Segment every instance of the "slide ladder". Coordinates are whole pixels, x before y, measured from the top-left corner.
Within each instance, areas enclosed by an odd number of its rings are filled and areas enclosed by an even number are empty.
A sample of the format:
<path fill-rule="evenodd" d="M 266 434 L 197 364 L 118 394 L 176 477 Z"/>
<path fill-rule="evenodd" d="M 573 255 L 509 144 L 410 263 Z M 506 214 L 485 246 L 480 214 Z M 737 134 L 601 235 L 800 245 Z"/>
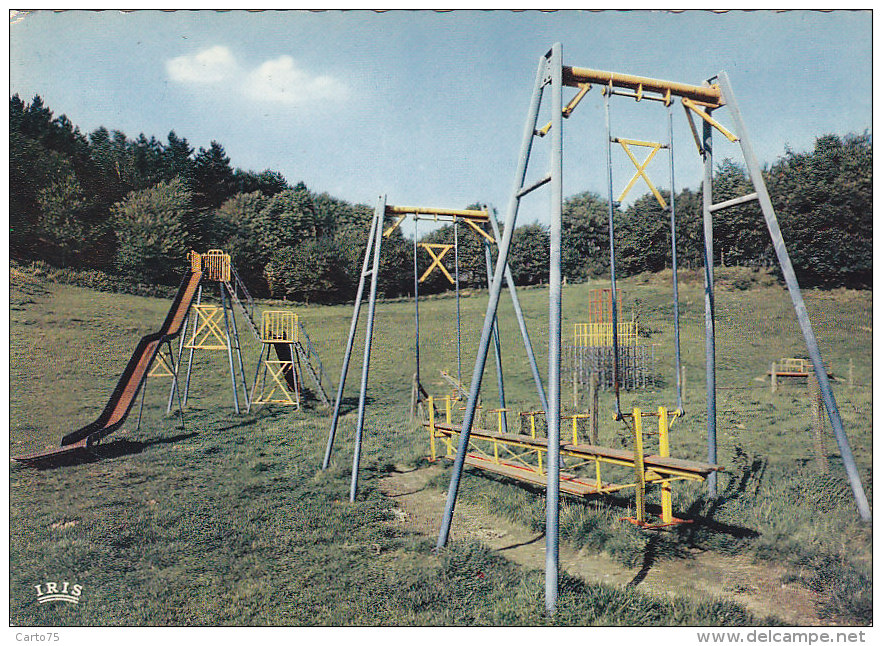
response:
<path fill-rule="evenodd" d="M 293 345 L 304 369 L 313 384 L 315 392 L 324 406 L 330 406 L 330 398 L 327 393 L 333 390 L 333 385 L 325 370 L 321 359 L 303 325 L 298 321 L 298 339 Z M 249 328 L 257 341 L 262 341 L 259 327 L 254 318 L 254 301 L 235 269 L 231 267 L 232 285 L 230 282 L 224 283 L 234 303 L 238 305 L 244 315 Z"/>
<path fill-rule="evenodd" d="M 228 281 L 224 283 L 233 302 L 238 305 L 244 315 L 246 321 L 255 339 L 260 341 L 260 335 L 258 326 L 254 319 L 254 312 L 255 304 L 253 299 L 234 267 L 231 266 L 231 276 L 233 280 L 233 285 Z M 244 301 L 239 296 L 240 290 Z"/>
<path fill-rule="evenodd" d="M 318 396 L 324 406 L 329 407 L 331 402 L 328 392 L 333 390 L 333 385 L 325 370 L 322 362 L 308 334 L 298 319 L 297 323 L 299 330 L 297 340 L 294 344 L 295 349 L 307 374 L 311 380 Z"/>

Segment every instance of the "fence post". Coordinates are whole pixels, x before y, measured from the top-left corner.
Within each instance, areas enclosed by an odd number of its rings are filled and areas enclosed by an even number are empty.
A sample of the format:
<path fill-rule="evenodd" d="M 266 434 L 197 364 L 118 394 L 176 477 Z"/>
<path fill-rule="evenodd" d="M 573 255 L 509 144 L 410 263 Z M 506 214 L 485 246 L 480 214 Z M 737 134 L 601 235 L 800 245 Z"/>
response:
<path fill-rule="evenodd" d="M 664 458 L 670 456 L 669 437 L 669 423 L 668 412 L 665 407 L 658 407 L 658 414 L 659 452 L 659 456 Z M 661 490 L 662 522 L 666 524 L 673 523 L 672 506 L 672 489 L 670 479 L 662 483 Z"/>
<path fill-rule="evenodd" d="M 436 433 L 434 415 L 434 408 L 433 399 L 430 395 L 428 398 L 429 414 L 430 453 L 430 461 L 434 463 L 437 457 L 436 452 L 436 444 L 435 439 Z"/>
<path fill-rule="evenodd" d="M 641 411 L 639 408 L 633 408 L 633 424 L 632 429 L 634 453 L 635 481 L 635 497 L 636 519 L 639 523 L 644 523 L 646 519 L 645 504 L 645 482 L 644 459 Z"/>
<path fill-rule="evenodd" d="M 771 368 L 771 377 L 770 381 L 772 394 L 773 393 L 777 392 L 777 378 L 776 363 L 772 361 Z"/>
<path fill-rule="evenodd" d="M 854 389 L 854 381 L 853 358 L 850 358 L 849 361 L 848 382 L 848 386 L 849 390 Z"/>

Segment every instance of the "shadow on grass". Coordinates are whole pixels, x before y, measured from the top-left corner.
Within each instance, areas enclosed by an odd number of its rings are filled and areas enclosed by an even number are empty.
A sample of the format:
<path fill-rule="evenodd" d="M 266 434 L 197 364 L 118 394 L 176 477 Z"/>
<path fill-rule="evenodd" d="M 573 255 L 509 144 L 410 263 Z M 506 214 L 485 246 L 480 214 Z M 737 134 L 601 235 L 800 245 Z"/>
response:
<path fill-rule="evenodd" d="M 513 544 L 505 547 L 498 548 L 495 552 L 501 552 L 536 543 L 537 542 L 545 537 L 546 533 L 544 532 L 545 531 L 541 532 L 535 537 L 527 541 L 522 542 Z"/>
<path fill-rule="evenodd" d="M 715 520 L 714 515 L 726 504 L 748 495 L 747 488 L 751 482 L 758 482 L 762 480 L 766 467 L 766 461 L 758 457 L 749 458 L 740 447 L 735 445 L 735 462 L 740 464 L 740 473 L 731 479 L 721 494 L 709 500 L 701 498 L 692 503 L 686 511 L 684 518 L 691 521 L 692 527 L 701 527 L 717 533 L 725 533 L 737 538 L 758 538 L 760 533 L 752 529 L 732 525 Z"/>
<path fill-rule="evenodd" d="M 626 585 L 629 587 L 635 587 L 641 583 L 646 577 L 654 564 L 657 556 L 657 548 L 659 540 L 659 535 L 652 535 L 648 541 L 644 550 L 643 563 L 642 561 L 641 568 L 631 581 Z"/>
<path fill-rule="evenodd" d="M 124 439 L 117 440 L 104 444 L 100 444 L 52 457 L 43 461 L 31 463 L 25 466 L 41 470 L 50 470 L 63 467 L 96 462 L 107 459 L 111 459 L 141 453 L 145 448 L 165 444 L 169 444 L 195 437 L 199 434 L 194 431 L 167 437 L 162 437 L 145 441 L 135 441 Z"/>
<path fill-rule="evenodd" d="M 254 417 L 237 423 L 212 429 L 213 431 L 218 432 L 230 431 L 234 429 L 251 426 L 257 423 L 258 419 Z M 271 419 L 279 416 L 279 413 L 274 413 L 262 416 L 263 419 L 269 418 Z"/>
<path fill-rule="evenodd" d="M 348 414 L 357 411 L 359 399 L 356 395 L 349 397 L 344 397 L 341 402 L 339 414 L 341 417 Z M 369 406 L 375 402 L 375 399 L 369 395 L 365 395 L 365 405 Z M 333 405 L 330 409 L 333 410 Z"/>

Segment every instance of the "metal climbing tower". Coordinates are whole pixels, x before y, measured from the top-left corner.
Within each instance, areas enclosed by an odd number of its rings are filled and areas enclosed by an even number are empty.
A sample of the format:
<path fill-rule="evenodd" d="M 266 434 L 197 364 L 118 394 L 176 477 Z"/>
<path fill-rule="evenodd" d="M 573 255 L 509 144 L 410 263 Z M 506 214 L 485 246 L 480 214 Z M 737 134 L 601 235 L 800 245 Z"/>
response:
<path fill-rule="evenodd" d="M 713 212 L 748 201 L 759 200 L 808 350 L 861 517 L 870 520 L 870 511 L 793 268 L 775 214 L 728 77 L 723 71 L 701 86 L 563 65 L 561 44 L 557 43 L 539 60 L 523 136 L 513 190 L 511 194 L 470 387 L 469 398 L 459 430 L 459 441 L 437 544 L 443 548 L 448 539 L 503 281 L 521 198 L 547 184 L 549 188 L 550 240 L 547 405 L 546 565 L 545 596 L 547 613 L 555 612 L 558 593 L 558 524 L 560 487 L 561 333 L 561 241 L 563 124 L 594 85 L 600 86 L 607 110 L 607 154 L 610 194 L 611 313 L 613 335 L 617 335 L 617 308 L 615 286 L 611 145 L 620 144 L 638 170 L 625 192 L 642 177 L 664 208 L 670 206 L 673 253 L 676 259 L 675 213 L 673 204 L 668 205 L 646 176 L 645 167 L 660 149 L 673 146 L 673 137 L 667 145 L 613 137 L 610 131 L 609 102 L 613 96 L 660 102 L 669 108 L 679 98 L 690 121 L 705 168 L 703 211 L 705 246 L 705 284 L 708 415 L 708 463 L 716 464 L 715 356 L 713 294 Z M 712 201 L 712 134 L 715 129 L 740 145 L 755 193 L 714 205 Z M 528 182 L 526 178 L 531 151 L 536 139 L 550 135 L 549 166 L 547 172 Z M 715 110 L 727 107 L 735 124 L 733 135 L 711 115 Z M 546 90 L 550 92 L 550 119 L 544 127 L 537 128 L 541 101 Z M 631 148 L 649 148 L 648 156 L 640 163 Z M 564 106 L 563 87 L 576 88 L 576 94 Z M 692 116 L 696 115 L 702 119 L 702 136 L 698 135 Z M 676 277 L 674 282 L 675 324 L 678 318 Z M 712 493 L 715 489 L 715 471 L 707 477 Z M 620 408 L 616 395 L 616 418 L 626 419 Z M 681 408 L 678 364 L 678 409 Z M 671 161 L 672 191 L 673 198 L 673 165 Z M 679 363 L 679 342 L 676 354 Z"/>
<path fill-rule="evenodd" d="M 260 329 L 261 353 L 259 355 L 250 398 L 249 407 L 262 404 L 276 404 L 292 406 L 299 410 L 301 403 L 301 368 L 298 354 L 295 347 L 299 342 L 299 323 L 297 315 L 291 311 L 277 310 L 263 311 Z M 276 358 L 271 358 L 274 349 Z"/>
<path fill-rule="evenodd" d="M 191 309 L 192 324 L 188 341 L 182 335 L 178 350 L 178 366 L 185 348 L 189 350 L 186 376 L 184 381 L 183 404 L 185 407 L 189 397 L 195 351 L 226 351 L 228 355 L 233 403 L 236 414 L 241 413 L 237 381 L 241 381 L 242 395 L 247 408 L 250 403 L 234 307 L 234 303 L 239 302 L 230 283 L 232 275 L 231 257 L 221 250 L 213 249 L 204 254 L 190 252 L 191 271 L 202 271 L 202 281 L 217 282 L 219 289 L 220 305 L 202 303 L 203 285 L 199 285 L 195 303 Z M 169 412 L 178 387 L 176 378 L 172 384 L 167 408 Z M 238 375 L 234 355 L 238 361 Z M 189 324 L 185 323 L 184 330 Z"/>
<path fill-rule="evenodd" d="M 189 256 L 192 271 L 202 271 L 203 280 L 218 282 L 221 304 L 202 303 L 202 284 L 200 284 L 190 317 L 184 325 L 184 329 L 190 328 L 186 340 L 183 334 L 179 342 L 177 366 L 181 367 L 184 348 L 189 350 L 186 375 L 183 386 L 183 405 L 188 401 L 195 351 L 227 351 L 229 361 L 234 409 L 240 414 L 238 384 L 241 380 L 242 394 L 246 411 L 250 411 L 253 403 L 271 403 L 267 401 L 251 402 L 251 393 L 257 388 L 256 381 L 261 375 L 260 367 L 279 369 L 269 358 L 270 346 L 276 347 L 278 361 L 286 364 L 276 376 L 289 388 L 288 393 L 299 403 L 302 390 L 301 375 L 305 373 L 316 396 L 325 407 L 330 405 L 328 394 L 333 386 L 316 349 L 298 317 L 292 313 L 272 313 L 278 320 L 293 321 L 293 328 L 286 332 L 291 343 L 282 343 L 280 339 L 271 339 L 266 336 L 265 319 L 259 324 L 255 318 L 255 302 L 232 263 L 229 255 L 215 248 L 202 255 L 194 251 Z M 261 346 L 258 369 L 250 392 L 247 385 L 236 316 L 237 307 L 253 337 Z M 179 382 L 173 380 L 166 410 L 171 411 Z M 291 367 L 287 364 L 297 364 L 297 382 L 289 382 Z M 284 398 L 272 403 L 289 403 L 287 398 L 278 393 L 267 397 Z M 267 387 L 266 379 L 270 372 L 264 372 L 262 388 Z M 270 391 L 262 389 L 257 397 Z M 276 325 L 277 319 L 273 318 L 271 325 Z M 270 390 L 274 381 L 270 375 Z"/>

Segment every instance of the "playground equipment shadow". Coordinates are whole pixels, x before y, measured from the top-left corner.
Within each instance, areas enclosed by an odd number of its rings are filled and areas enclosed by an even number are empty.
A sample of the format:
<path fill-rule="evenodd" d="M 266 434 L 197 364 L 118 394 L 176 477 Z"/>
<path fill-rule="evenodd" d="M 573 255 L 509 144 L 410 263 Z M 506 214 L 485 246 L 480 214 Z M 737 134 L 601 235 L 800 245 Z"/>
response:
<path fill-rule="evenodd" d="M 140 453 L 148 448 L 188 440 L 197 436 L 197 432 L 189 432 L 167 437 L 159 437 L 143 441 L 134 441 L 127 439 L 116 439 L 109 442 L 97 444 L 74 453 L 61 454 L 51 459 L 46 459 L 26 466 L 22 465 L 13 468 L 35 468 L 39 470 L 50 470 L 58 468 L 123 457 Z M 241 425 L 235 425 L 230 428 L 234 428 Z"/>

